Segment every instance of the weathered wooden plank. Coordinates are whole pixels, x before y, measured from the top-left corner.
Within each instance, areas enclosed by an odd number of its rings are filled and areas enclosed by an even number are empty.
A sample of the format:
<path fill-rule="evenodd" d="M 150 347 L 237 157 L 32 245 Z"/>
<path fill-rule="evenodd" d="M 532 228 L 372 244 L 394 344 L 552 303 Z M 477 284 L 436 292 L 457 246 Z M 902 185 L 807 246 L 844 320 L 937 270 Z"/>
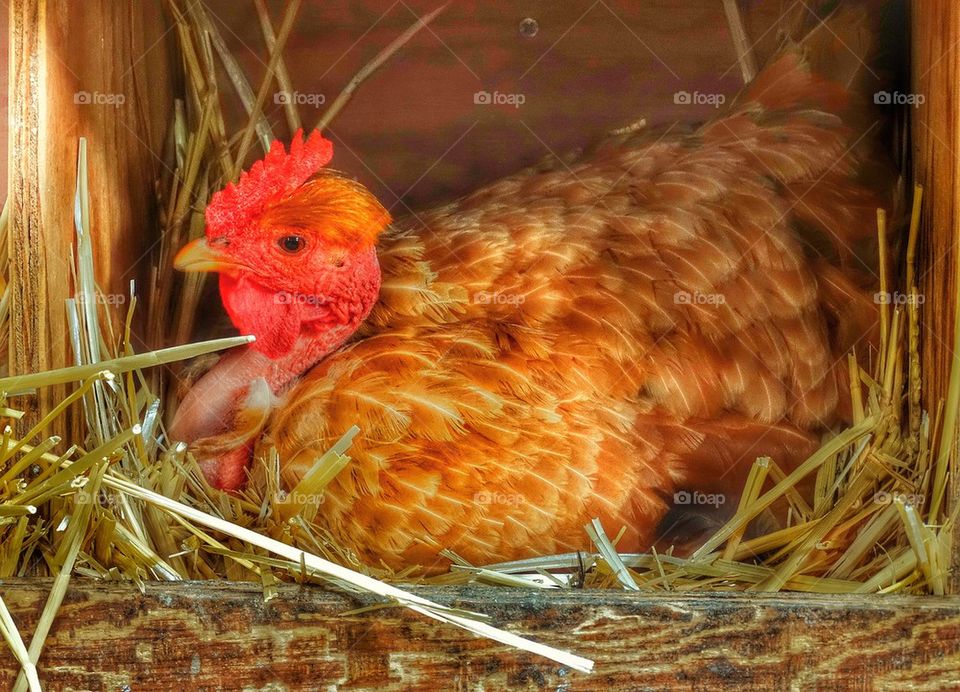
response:
<path fill-rule="evenodd" d="M 922 309 L 922 357 L 926 407 L 932 414 L 946 397 L 947 385 L 954 356 L 955 295 L 958 288 L 958 243 L 960 237 L 960 100 L 957 87 L 960 70 L 960 5 L 953 0 L 926 0 L 912 3 L 913 43 L 913 93 L 920 97 L 920 106 L 912 114 L 914 176 L 925 188 L 918 276 L 920 290 L 925 299 Z M 955 473 L 952 479 L 950 495 L 953 508 L 960 502 L 960 484 Z M 954 535 L 953 565 L 960 565 L 960 525 Z M 952 571 L 951 593 L 960 593 L 960 571 Z M 956 466 L 955 452 L 951 464 Z"/>
<path fill-rule="evenodd" d="M 707 119 L 715 113 L 713 105 L 677 103 L 673 96 L 679 91 L 723 94 L 729 101 L 744 85 L 721 0 L 593 0 L 484 2 L 453 0 L 440 16 L 364 85 L 331 128 L 337 145 L 335 167 L 358 177 L 399 215 L 407 212 L 399 197 L 413 210 L 461 194 L 555 153 L 562 154 L 596 141 L 608 130 L 645 118 L 650 124 L 683 125 Z M 305 126 L 312 126 L 353 74 L 378 51 L 419 17 L 444 3 L 440 0 L 335 0 L 305 3 L 284 52 Z M 253 2 L 210 0 L 205 3 L 255 86 L 264 74 L 266 50 Z M 743 2 L 744 20 L 759 60 L 766 60 L 778 41 L 777 25 L 786 7 L 779 2 Z M 476 104 L 473 98 L 478 90 L 525 96 L 520 106 Z M 286 132 L 284 107 L 270 98 L 265 110 L 280 132 Z M 267 0 L 276 24 L 286 0 Z M 232 118 L 240 118 L 239 105 L 233 104 Z"/>
<path fill-rule="evenodd" d="M 122 309 L 129 279 L 143 278 L 141 258 L 153 240 L 154 185 L 162 165 L 159 158 L 173 103 L 168 44 L 158 2 L 116 3 L 109 0 L 91 0 L 80 3 L 16 0 L 9 4 L 10 51 L 9 92 L 10 119 L 8 172 L 10 189 L 11 321 L 10 370 L 15 374 L 72 365 L 63 303 L 71 291 L 71 247 L 74 241 L 73 216 L 78 138 L 88 138 L 91 211 L 97 278 L 110 299 L 105 304 Z M 44 411 L 64 396 L 64 388 L 54 386 L 22 404 L 28 412 Z M 66 416 L 49 432 L 66 433 Z M 32 412 L 25 423 L 37 420 Z"/>
<path fill-rule="evenodd" d="M 71 588 L 41 659 L 41 679 L 51 689 L 225 688 L 324 689 L 335 684 L 342 689 L 501 689 L 508 685 L 560 689 L 711 688 L 902 688 L 914 682 L 942 689 L 960 686 L 960 599 L 867 596 L 813 597 L 742 595 L 645 595 L 608 591 L 548 592 L 486 588 L 420 588 L 418 592 L 437 601 L 488 613 L 496 624 L 597 660 L 594 675 L 579 674 L 398 609 L 341 616 L 361 602 L 315 588 L 283 586 L 277 598 L 264 605 L 261 592 L 254 584 L 148 584 L 143 594 L 130 585 L 76 582 Z M 37 618 L 50 583 L 23 580 L 0 583 L 0 590 L 26 638 Z M 0 686 L 7 688 L 14 673 L 9 651 L 0 652 Z"/>

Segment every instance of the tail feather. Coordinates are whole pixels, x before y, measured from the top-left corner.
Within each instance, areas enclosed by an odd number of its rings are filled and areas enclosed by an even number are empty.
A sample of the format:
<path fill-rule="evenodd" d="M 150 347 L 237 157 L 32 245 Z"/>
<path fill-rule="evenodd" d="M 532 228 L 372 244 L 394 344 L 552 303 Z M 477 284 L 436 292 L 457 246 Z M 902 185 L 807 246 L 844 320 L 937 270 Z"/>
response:
<path fill-rule="evenodd" d="M 838 117 L 843 124 L 844 135 L 834 165 L 807 180 L 781 181 L 788 184 L 788 197 L 793 196 L 801 236 L 812 248 L 825 250 L 823 239 L 830 239 L 833 253 L 846 264 L 853 253 L 866 254 L 867 266 L 875 265 L 876 247 L 857 248 L 859 242 L 876 235 L 875 213 L 878 206 L 891 211 L 900 206 L 895 204 L 896 172 L 889 152 L 882 151 L 885 114 L 878 109 L 875 96 L 890 87 L 877 63 L 877 29 L 871 13 L 861 3 L 853 7 L 844 6 L 820 21 L 801 39 L 787 41 L 781 50 L 747 87 L 738 99 L 738 106 L 745 109 L 760 107 L 770 118 L 782 117 L 793 122 L 799 117 L 809 119 L 813 126 L 827 114 Z"/>
<path fill-rule="evenodd" d="M 760 108 L 764 119 L 780 120 L 794 132 L 800 132 L 797 119 L 815 125 L 827 118 L 838 118 L 842 127 L 822 127 L 822 137 L 836 137 L 835 161 L 824 169 L 792 179 L 778 177 L 786 199 L 790 200 L 792 226 L 817 268 L 820 302 L 827 318 L 838 358 L 857 342 L 877 343 L 877 307 L 872 295 L 878 282 L 877 209 L 885 209 L 890 220 L 888 237 L 893 254 L 900 241 L 904 206 L 899 199 L 902 191 L 892 153 L 884 148 L 885 135 L 892 126 L 892 110 L 883 111 L 876 96 L 892 88 L 879 64 L 879 14 L 869 1 L 846 3 L 810 28 L 802 38 L 789 40 L 739 97 L 737 106 L 745 110 Z M 806 20 L 814 19 L 813 13 L 806 11 Z"/>
<path fill-rule="evenodd" d="M 876 88 L 880 79 L 873 67 L 877 50 L 877 27 L 871 25 L 870 15 L 864 6 L 856 7 L 842 7 L 820 22 L 800 41 L 800 45 L 814 73 L 840 85 L 851 93 Z"/>
<path fill-rule="evenodd" d="M 878 280 L 877 208 L 888 210 L 891 231 L 903 226 L 891 214 L 897 207 L 897 172 L 891 154 L 882 150 L 883 117 L 872 95 L 883 88 L 879 70 L 873 68 L 875 51 L 870 14 L 859 8 L 834 12 L 799 40 L 790 40 L 736 99 L 729 113 L 703 127 L 697 135 L 744 152 L 786 201 L 791 229 L 804 246 L 816 282 L 817 300 L 832 351 L 823 362 L 836 386 L 812 386 L 804 394 L 813 398 L 815 392 L 840 392 L 833 422 L 851 418 L 846 354 L 853 348 L 863 358 L 879 340 L 878 306 L 874 296 Z M 680 488 L 736 496 L 756 456 L 768 455 L 786 470 L 791 470 L 819 446 L 819 434 L 786 422 L 759 421 L 732 415 L 724 419 L 686 421 L 684 425 L 698 432 L 700 437 L 684 445 L 682 434 L 664 434 L 677 442 L 677 457 L 682 460 Z M 683 508 L 671 517 L 671 522 L 689 518 Z M 705 521 L 703 512 L 693 512 L 694 524 Z"/>

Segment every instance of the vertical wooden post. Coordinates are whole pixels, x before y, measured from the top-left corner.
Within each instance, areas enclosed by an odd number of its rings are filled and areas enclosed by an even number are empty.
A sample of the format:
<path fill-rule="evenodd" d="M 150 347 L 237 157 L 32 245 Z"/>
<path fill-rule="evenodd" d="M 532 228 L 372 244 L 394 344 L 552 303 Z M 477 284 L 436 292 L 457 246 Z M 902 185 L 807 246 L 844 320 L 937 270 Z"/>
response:
<path fill-rule="evenodd" d="M 924 97 L 922 105 L 912 114 L 914 178 L 925 186 L 919 263 L 920 292 L 924 295 L 922 337 L 926 407 L 932 418 L 946 396 L 951 366 L 957 345 L 954 341 L 955 305 L 960 254 L 960 147 L 960 46 L 956 43 L 960 32 L 960 5 L 954 0 L 915 0 L 912 4 L 913 44 L 912 70 L 914 91 Z M 960 593 L 960 531 L 954 534 L 951 579 L 951 592 Z M 960 503 L 960 486 L 956 478 L 956 458 L 952 458 L 951 508 Z"/>
<path fill-rule="evenodd" d="M 9 154 L 11 281 L 10 307 L 11 329 L 10 370 L 13 375 L 73 364 L 63 303 L 71 292 L 71 249 L 74 237 L 73 214 L 77 142 L 80 137 L 88 138 L 92 230 L 97 276 L 101 286 L 120 310 L 131 279 L 142 279 L 143 258 L 156 230 L 153 186 L 160 169 L 163 143 L 172 103 L 168 62 L 172 54 L 159 2 L 120 3 L 109 0 L 86 0 L 81 3 L 52 0 L 10 0 Z M 20 404 L 31 409 L 27 424 L 65 395 L 63 388 L 50 388 Z M 48 433 L 66 434 L 70 425 L 60 424 Z"/>

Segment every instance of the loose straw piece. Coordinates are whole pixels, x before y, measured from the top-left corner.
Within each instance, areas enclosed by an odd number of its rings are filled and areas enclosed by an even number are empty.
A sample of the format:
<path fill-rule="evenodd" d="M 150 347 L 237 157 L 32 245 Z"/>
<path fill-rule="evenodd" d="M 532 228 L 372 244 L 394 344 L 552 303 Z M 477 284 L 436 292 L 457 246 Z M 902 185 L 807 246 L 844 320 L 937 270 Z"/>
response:
<path fill-rule="evenodd" d="M 599 519 L 595 518 L 583 527 L 604 559 L 613 571 L 618 580 L 625 589 L 635 591 L 639 590 L 638 586 L 615 548 L 606 534 Z"/>
<path fill-rule="evenodd" d="M 281 23 L 280 31 L 276 37 L 275 48 L 271 55 L 264 78 L 257 93 L 256 100 L 251 110 L 250 117 L 247 125 L 243 132 L 236 159 L 232 179 L 236 180 L 242 169 L 254 135 L 258 121 L 264 105 L 285 45 L 292 29 L 301 4 L 301 0 L 290 0 Z"/>
<path fill-rule="evenodd" d="M 918 184 L 914 186 L 914 191 L 906 255 L 906 286 L 908 290 L 912 290 L 915 282 L 916 265 L 916 252 L 919 236 L 919 232 L 922 208 L 923 191 L 924 187 Z"/>
<path fill-rule="evenodd" d="M 230 337 L 168 348 L 150 352 L 106 360 L 85 365 L 62 368 L 38 373 L 19 375 L 0 379 L 0 391 L 8 396 L 12 396 L 29 392 L 39 387 L 50 386 L 83 380 L 104 371 L 118 374 L 130 371 L 148 368 L 193 358 L 201 355 L 252 343 L 256 337 L 251 336 Z"/>
<path fill-rule="evenodd" d="M 276 39 L 269 13 L 263 0 L 254 0 L 254 5 L 256 9 L 266 44 L 271 55 L 276 51 Z M 292 133 L 301 128 L 301 121 L 297 109 L 297 105 L 292 98 L 285 98 L 283 103 L 289 127 Z M 281 89 L 288 94 L 293 93 L 292 82 L 285 63 L 281 57 L 277 65 L 276 76 Z"/>
<path fill-rule="evenodd" d="M 402 34 L 389 44 L 358 72 L 345 87 L 317 123 L 316 129 L 324 130 L 348 102 L 359 85 L 369 77 L 398 50 L 446 9 L 447 5 L 443 5 L 422 17 Z"/>
<path fill-rule="evenodd" d="M 301 562 L 311 569 L 385 598 L 392 599 L 421 614 L 439 621 L 454 624 L 473 633 L 544 657 L 582 672 L 591 672 L 594 666 L 593 661 L 519 636 L 483 623 L 451 613 L 444 606 L 296 548 L 178 502 L 124 480 L 108 475 L 103 478 L 104 485 L 154 505 L 183 518 L 222 532 L 295 562 Z"/>
<path fill-rule="evenodd" d="M 886 212 L 882 209 L 877 209 L 877 226 L 879 254 L 879 268 L 880 294 L 881 298 L 880 305 L 880 344 L 888 344 L 890 315 L 890 307 L 893 302 L 893 297 L 889 291 L 888 276 L 888 256 Z M 879 372 L 883 373 L 886 356 L 885 350 L 881 348 Z"/>
<path fill-rule="evenodd" d="M 860 423 L 848 429 L 828 442 L 772 489 L 758 499 L 747 512 L 735 516 L 691 556 L 692 560 L 703 559 L 731 537 L 736 530 L 768 507 L 776 500 L 796 485 L 798 481 L 817 468 L 830 457 L 871 431 L 876 419 L 871 416 Z"/>
<path fill-rule="evenodd" d="M 755 55 L 749 42 L 740 11 L 736 0 L 723 0 L 723 4 L 742 75 L 745 84 L 752 82 L 756 75 L 758 70 Z"/>
<path fill-rule="evenodd" d="M 771 458 L 767 457 L 758 457 L 750 470 L 738 505 L 737 514 L 746 511 L 759 496 L 770 469 Z M 723 559 L 732 560 L 739 546 L 748 524 L 744 524 L 733 532 L 723 553 Z"/>
<path fill-rule="evenodd" d="M 22 667 L 30 692 L 42 692 L 36 666 L 32 661 L 17 627 L 1 595 L 0 597 L 0 628 L 15 657 Z"/>
<path fill-rule="evenodd" d="M 957 420 L 960 413 L 960 291 L 954 290 L 954 327 L 950 353 L 951 353 L 947 395 L 937 457 L 935 465 L 932 501 L 928 516 L 932 519 L 938 516 L 946 491 L 947 472 L 952 457 L 956 452 L 955 446 L 957 438 Z M 960 252 L 955 252 L 956 271 L 960 273 Z"/>
<path fill-rule="evenodd" d="M 768 592 L 780 591 L 792 577 L 794 577 L 808 559 L 812 551 L 837 524 L 854 503 L 858 502 L 872 485 L 875 479 L 873 474 L 864 473 L 825 516 L 817 520 L 812 531 L 805 535 L 792 549 L 788 557 L 776 570 L 770 578 L 758 586 L 760 590 Z"/>
<path fill-rule="evenodd" d="M 85 487 L 78 492 L 87 497 L 87 501 L 80 505 L 79 510 L 72 516 L 62 545 L 57 553 L 59 569 L 36 627 L 28 651 L 30 660 L 34 665 L 38 662 L 47 638 L 65 597 L 83 541 L 84 536 L 92 516 L 93 500 L 99 489 L 99 484 L 106 466 L 101 457 L 97 460 L 100 465 L 99 471 L 92 472 L 93 479 L 92 487 Z M 107 445 L 119 447 L 140 431 L 136 428 L 125 432 Z M 27 686 L 27 669 L 20 672 L 13 688 L 13 692 L 22 692 Z M 91 456 L 97 454 L 95 449 Z"/>
<path fill-rule="evenodd" d="M 196 11 L 204 28 L 207 32 L 215 49 L 248 117 L 254 117 L 254 111 L 255 97 L 251 87 L 245 77 L 242 68 L 227 46 L 225 41 L 219 31 L 211 20 L 202 2 L 190 6 L 191 11 Z M 268 151 L 274 137 L 270 124 L 261 111 L 256 117 L 255 128 L 264 151 Z M 272 51 L 275 40 L 271 31 L 272 40 L 269 47 Z M 285 88 L 281 79 L 281 89 Z"/>

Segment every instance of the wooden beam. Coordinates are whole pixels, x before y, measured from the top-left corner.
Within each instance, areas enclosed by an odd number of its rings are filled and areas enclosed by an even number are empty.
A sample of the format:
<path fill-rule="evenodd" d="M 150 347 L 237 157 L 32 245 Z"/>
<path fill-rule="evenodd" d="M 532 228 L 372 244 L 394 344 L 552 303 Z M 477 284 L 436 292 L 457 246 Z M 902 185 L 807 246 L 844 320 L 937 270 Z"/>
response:
<path fill-rule="evenodd" d="M 922 316 L 922 356 L 926 406 L 932 417 L 947 395 L 947 387 L 957 345 L 954 340 L 955 298 L 958 287 L 958 271 L 960 231 L 960 101 L 957 84 L 960 73 L 960 5 L 954 0 L 925 0 L 912 3 L 913 42 L 912 77 L 913 91 L 923 97 L 920 107 L 912 111 L 914 178 L 925 186 L 919 261 L 919 288 L 925 299 Z M 960 523 L 955 526 L 951 579 L 951 593 L 960 593 Z M 960 484 L 954 471 L 950 491 L 951 508 L 960 504 Z M 950 467 L 955 469 L 957 460 L 954 451 Z"/>
<path fill-rule="evenodd" d="M 154 182 L 158 176 L 162 147 L 172 105 L 169 59 L 162 12 L 157 2 L 117 3 L 110 0 L 86 0 L 82 3 L 41 0 L 12 0 L 9 5 L 10 53 L 9 98 L 10 117 L 8 174 L 9 178 L 11 271 L 11 324 L 10 373 L 19 374 L 72 364 L 63 303 L 71 292 L 71 249 L 74 239 L 73 216 L 77 146 L 80 136 L 88 138 L 92 230 L 98 280 L 115 308 L 123 310 L 129 280 L 141 278 L 141 258 L 155 235 Z M 64 388 L 51 388 L 20 405 L 33 412 L 26 424 L 64 396 Z M 67 425 L 48 432 L 66 434 Z"/>
<path fill-rule="evenodd" d="M 645 119 L 651 127 L 699 122 L 715 115 L 713 105 L 678 104 L 673 96 L 680 90 L 719 93 L 731 101 L 743 85 L 738 56 L 721 0 L 563 0 L 512 0 L 508 2 L 452 2 L 427 30 L 408 44 L 358 91 L 346 110 L 333 122 L 337 169 L 357 177 L 399 216 L 474 191 L 478 186 L 514 172 L 554 152 L 561 155 L 594 144 L 603 133 Z M 339 91 L 372 55 L 421 16 L 445 3 L 441 0 L 407 0 L 398 5 L 391 0 L 304 2 L 296 27 L 286 45 L 285 58 L 294 86 L 305 97 L 327 99 L 319 108 L 303 102 L 299 109 L 305 125 L 311 128 Z M 266 51 L 253 1 L 208 0 L 204 2 L 254 87 L 263 79 Z M 750 46 L 761 64 L 776 48 L 781 15 L 790 2 L 740 2 Z M 477 106 L 473 96 L 480 90 L 525 94 L 525 102 L 518 108 Z M 282 107 L 270 98 L 265 109 L 279 136 L 289 137 Z M 231 127 L 247 122 L 237 100 L 224 104 Z M 284 2 L 274 1 L 267 3 L 277 24 Z M 536 21 L 535 30 L 523 36 L 519 25 L 526 19 Z"/>
<path fill-rule="evenodd" d="M 416 589 L 435 601 L 488 613 L 497 624 L 596 660 L 595 674 L 580 674 L 396 608 L 345 616 L 341 614 L 366 603 L 311 587 L 281 586 L 278 597 L 264 604 L 261 590 L 253 584 L 147 583 L 143 594 L 132 585 L 73 582 L 40 661 L 40 678 L 48 689 L 186 688 L 190 689 L 257 688 L 280 684 L 292 689 L 342 687 L 386 690 L 503 688 L 523 685 L 553 689 L 620 689 L 694 687 L 723 690 L 789 688 L 908 687 L 912 682 L 939 689 L 960 686 L 960 599 L 863 596 L 802 597 L 730 594 L 653 596 L 612 591 L 535 591 L 481 587 Z M 30 636 L 51 582 L 21 579 L 0 583 L 0 590 L 26 640 Z M 0 687 L 7 689 L 16 673 L 13 659 L 6 649 L 0 651 Z"/>

